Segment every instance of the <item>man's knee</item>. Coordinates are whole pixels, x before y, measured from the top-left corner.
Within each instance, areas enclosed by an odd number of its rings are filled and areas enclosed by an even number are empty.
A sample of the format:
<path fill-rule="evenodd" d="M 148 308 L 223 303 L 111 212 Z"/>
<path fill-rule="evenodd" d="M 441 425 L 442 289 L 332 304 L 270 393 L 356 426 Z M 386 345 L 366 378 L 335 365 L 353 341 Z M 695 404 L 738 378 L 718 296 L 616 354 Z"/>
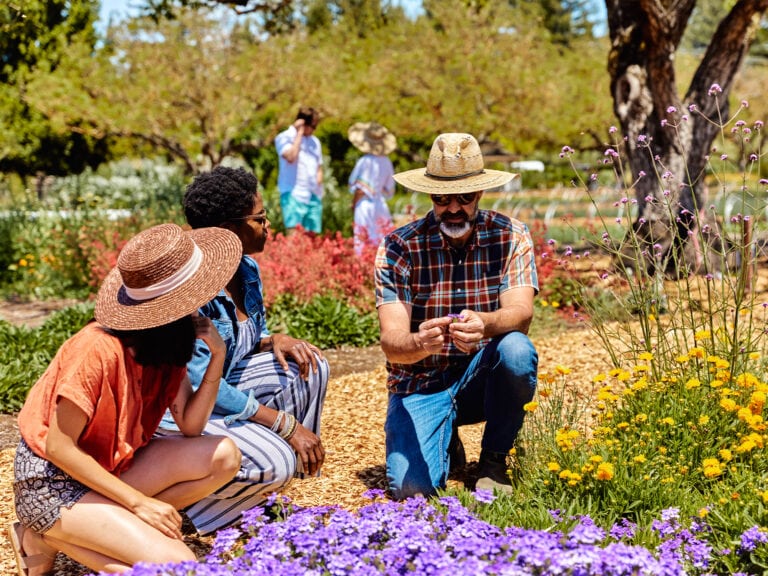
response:
<path fill-rule="evenodd" d="M 415 462 L 402 453 L 394 453 L 387 456 L 387 474 L 390 491 L 394 499 L 401 500 L 414 496 L 431 496 L 437 492 L 437 487 L 433 486 L 425 463 Z"/>
<path fill-rule="evenodd" d="M 515 374 L 522 376 L 536 373 L 538 362 L 538 354 L 532 342 L 526 335 L 519 332 L 511 332 L 502 337 L 497 348 L 501 363 L 506 369 Z"/>

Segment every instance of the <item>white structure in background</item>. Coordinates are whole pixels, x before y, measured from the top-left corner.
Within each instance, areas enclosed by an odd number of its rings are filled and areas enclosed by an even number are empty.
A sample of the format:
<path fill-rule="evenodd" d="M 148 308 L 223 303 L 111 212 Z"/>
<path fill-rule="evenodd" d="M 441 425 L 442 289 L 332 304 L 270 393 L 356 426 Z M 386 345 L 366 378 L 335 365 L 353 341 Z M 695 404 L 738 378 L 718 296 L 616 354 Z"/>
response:
<path fill-rule="evenodd" d="M 523 186 L 522 183 L 524 172 L 544 172 L 545 168 L 544 163 L 538 160 L 522 160 L 518 161 L 509 162 L 509 168 L 511 171 L 520 173 L 520 177 L 514 179 L 505 185 L 502 189 L 505 192 L 511 192 L 521 190 Z"/>

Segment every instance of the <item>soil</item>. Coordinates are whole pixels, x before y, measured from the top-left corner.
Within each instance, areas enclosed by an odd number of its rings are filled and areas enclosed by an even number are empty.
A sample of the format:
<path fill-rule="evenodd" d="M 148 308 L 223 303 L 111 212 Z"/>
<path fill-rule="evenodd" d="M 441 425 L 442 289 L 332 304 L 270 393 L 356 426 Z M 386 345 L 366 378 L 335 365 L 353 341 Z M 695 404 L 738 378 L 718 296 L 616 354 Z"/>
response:
<path fill-rule="evenodd" d="M 353 510 L 368 502 L 362 495 L 371 488 L 386 489 L 384 442 L 384 423 L 387 399 L 385 361 L 379 345 L 362 348 L 343 348 L 325 351 L 331 367 L 331 376 L 323 412 L 321 437 L 326 450 L 326 460 L 320 477 L 293 481 L 283 493 L 301 507 L 334 504 Z M 569 383 L 573 385 L 573 400 L 583 399 L 593 392 L 592 376 L 608 365 L 608 358 L 588 331 L 564 327 L 567 332 L 533 339 L 539 355 L 539 373 L 555 372 L 560 364 L 570 368 Z M 0 415 L 0 528 L 15 519 L 11 484 L 14 452 L 19 438 L 15 417 L 11 415 Z M 72 302 L 61 301 L 56 303 L 0 303 L 0 318 L 16 324 L 39 325 L 53 311 Z M 449 479 L 449 486 L 473 488 L 474 475 L 483 427 L 479 424 L 461 427 L 460 434 L 465 447 L 468 464 Z M 10 544 L 4 531 L 0 535 L 0 576 L 9 576 L 17 574 Z M 81 576 L 90 572 L 59 553 L 54 576 Z M 190 534 L 184 539 L 200 557 L 209 551 L 211 540 Z"/>

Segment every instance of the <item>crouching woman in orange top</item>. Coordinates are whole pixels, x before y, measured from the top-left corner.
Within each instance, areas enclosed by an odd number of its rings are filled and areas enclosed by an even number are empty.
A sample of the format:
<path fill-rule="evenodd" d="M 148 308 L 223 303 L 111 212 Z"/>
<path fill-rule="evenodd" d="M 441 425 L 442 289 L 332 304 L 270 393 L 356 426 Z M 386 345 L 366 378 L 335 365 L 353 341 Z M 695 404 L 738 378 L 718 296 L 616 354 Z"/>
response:
<path fill-rule="evenodd" d="M 225 345 L 209 319 L 196 316 L 196 310 L 215 296 L 231 278 L 239 263 L 243 246 L 236 235 L 219 227 L 185 232 L 174 224 L 161 224 L 138 234 L 125 245 L 114 268 L 99 289 L 93 321 L 66 342 L 30 392 L 18 419 L 22 438 L 16 454 L 14 488 L 16 511 L 19 521 L 8 528 L 21 574 L 44 574 L 52 569 L 57 550 L 95 571 L 123 572 L 139 561 L 159 563 L 195 560 L 195 555 L 182 540 L 180 509 L 203 498 L 232 479 L 242 460 L 237 446 L 225 436 L 200 435 L 213 409 L 225 357 Z M 196 337 L 202 339 L 213 353 L 201 386 L 193 392 L 184 368 L 191 358 Z M 152 439 L 165 409 L 169 408 L 184 436 Z"/>

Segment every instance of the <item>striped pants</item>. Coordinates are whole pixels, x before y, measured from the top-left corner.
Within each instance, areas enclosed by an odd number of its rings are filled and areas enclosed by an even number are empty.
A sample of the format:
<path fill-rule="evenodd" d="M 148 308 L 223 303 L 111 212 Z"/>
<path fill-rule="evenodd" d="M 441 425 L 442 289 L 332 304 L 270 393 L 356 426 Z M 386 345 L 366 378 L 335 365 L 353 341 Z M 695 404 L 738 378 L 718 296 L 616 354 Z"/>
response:
<path fill-rule="evenodd" d="M 238 422 L 228 427 L 224 422 L 223 416 L 214 413 L 205 428 L 204 434 L 229 436 L 242 451 L 241 468 L 233 479 L 213 494 L 190 506 L 184 511 L 201 535 L 207 535 L 238 521 L 242 512 L 263 503 L 269 495 L 284 488 L 294 476 L 303 477 L 297 470 L 297 458 L 295 452 L 287 442 L 268 428 L 250 421 Z M 297 365 L 289 359 L 290 372 L 286 373 L 270 351 L 247 356 L 240 361 L 227 377 L 230 384 L 246 392 L 253 390 L 256 398 L 263 405 L 292 414 L 306 428 L 319 436 L 321 415 L 329 377 L 329 366 L 326 360 L 318 361 L 318 372 L 311 371 L 306 381 L 301 378 Z"/>

